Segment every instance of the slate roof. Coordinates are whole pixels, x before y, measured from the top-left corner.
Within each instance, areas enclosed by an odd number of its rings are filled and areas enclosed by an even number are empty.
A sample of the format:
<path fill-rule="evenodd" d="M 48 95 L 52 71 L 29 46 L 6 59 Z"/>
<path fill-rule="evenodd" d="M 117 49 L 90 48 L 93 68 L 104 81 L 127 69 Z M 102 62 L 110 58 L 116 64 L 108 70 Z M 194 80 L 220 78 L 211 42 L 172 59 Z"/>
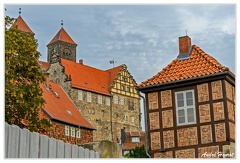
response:
<path fill-rule="evenodd" d="M 189 59 L 181 60 L 177 58 L 175 59 L 168 65 L 159 72 L 157 74 L 138 85 L 139 88 L 143 87 L 148 86 L 165 83 L 176 81 L 180 81 L 180 80 L 193 78 L 224 72 L 229 70 L 227 67 L 223 66 L 215 59 L 211 56 L 206 53 L 196 45 L 192 45 L 192 50 Z"/>
<path fill-rule="evenodd" d="M 26 23 L 20 15 L 19 15 L 15 22 L 12 24 L 12 28 L 13 27 L 17 26 L 18 29 L 24 32 L 33 34 L 34 36 L 34 33 Z"/>
<path fill-rule="evenodd" d="M 50 42 L 48 45 L 58 41 L 66 42 L 72 44 L 77 45 L 73 40 L 68 34 L 63 27 L 59 30 L 59 31 Z"/>
<path fill-rule="evenodd" d="M 69 97 L 61 87 L 59 84 L 49 81 L 48 82 L 48 87 L 44 86 L 44 84 L 39 85 L 43 91 L 43 97 L 46 102 L 43 106 L 42 108 L 47 115 L 52 119 L 53 119 L 66 123 L 86 128 L 93 130 L 95 129 L 83 116 L 74 104 Z"/>

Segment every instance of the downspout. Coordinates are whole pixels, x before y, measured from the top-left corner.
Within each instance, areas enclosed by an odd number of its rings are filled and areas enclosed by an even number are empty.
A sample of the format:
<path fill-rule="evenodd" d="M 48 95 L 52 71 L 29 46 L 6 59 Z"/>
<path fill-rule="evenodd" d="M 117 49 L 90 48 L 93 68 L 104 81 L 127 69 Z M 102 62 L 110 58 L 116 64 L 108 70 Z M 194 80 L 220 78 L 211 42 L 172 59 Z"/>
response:
<path fill-rule="evenodd" d="M 146 148 L 145 146 L 146 150 L 145 148 L 147 156 L 150 158 L 151 158 L 151 157 L 148 152 L 149 147 L 148 146 L 148 122 L 146 114 L 146 101 L 144 96 L 142 96 L 139 92 L 139 96 L 143 99 L 144 110 L 145 124 L 145 140 Z"/>

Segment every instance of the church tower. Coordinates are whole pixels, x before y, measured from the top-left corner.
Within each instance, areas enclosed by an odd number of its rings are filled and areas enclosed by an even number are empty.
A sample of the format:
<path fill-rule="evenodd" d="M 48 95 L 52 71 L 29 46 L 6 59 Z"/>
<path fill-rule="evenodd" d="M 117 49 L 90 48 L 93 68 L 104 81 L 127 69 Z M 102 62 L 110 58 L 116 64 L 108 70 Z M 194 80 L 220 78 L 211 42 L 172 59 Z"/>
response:
<path fill-rule="evenodd" d="M 76 62 L 76 49 L 77 45 L 68 34 L 63 27 L 62 27 L 52 40 L 50 42 L 47 46 L 48 52 L 48 57 L 47 61 L 51 63 L 51 58 L 54 54 L 58 54 L 60 58 L 62 58 L 70 60 Z"/>

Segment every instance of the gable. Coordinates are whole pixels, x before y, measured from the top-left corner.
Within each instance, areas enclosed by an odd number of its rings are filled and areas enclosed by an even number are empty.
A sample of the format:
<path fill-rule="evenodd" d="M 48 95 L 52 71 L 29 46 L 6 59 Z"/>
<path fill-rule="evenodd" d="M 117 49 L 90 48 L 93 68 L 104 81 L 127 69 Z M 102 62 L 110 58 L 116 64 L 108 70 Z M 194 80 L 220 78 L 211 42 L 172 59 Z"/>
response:
<path fill-rule="evenodd" d="M 137 84 L 128 70 L 126 65 L 122 65 L 118 73 L 115 77 L 116 78 L 112 81 L 111 92 L 112 92 L 124 95 L 138 98 L 139 96 L 137 90 L 135 88 Z"/>

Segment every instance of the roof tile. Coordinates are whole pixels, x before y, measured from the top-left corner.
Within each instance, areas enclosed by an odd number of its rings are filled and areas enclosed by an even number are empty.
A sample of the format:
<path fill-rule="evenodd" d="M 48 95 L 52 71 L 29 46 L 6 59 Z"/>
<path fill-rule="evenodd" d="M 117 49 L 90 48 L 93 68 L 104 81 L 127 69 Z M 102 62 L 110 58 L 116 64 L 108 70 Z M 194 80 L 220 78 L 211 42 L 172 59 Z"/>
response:
<path fill-rule="evenodd" d="M 53 119 L 58 120 L 69 124 L 76 125 L 82 127 L 91 129 L 95 129 L 82 115 L 65 92 L 64 91 L 59 84 L 49 81 L 48 86 L 49 87 L 44 86 L 44 84 L 39 85 L 43 91 L 43 95 L 42 95 L 45 101 L 45 105 L 41 108 Z"/>
<path fill-rule="evenodd" d="M 19 15 L 15 22 L 13 23 L 12 27 L 16 27 L 16 25 L 18 29 L 24 32 L 34 34 L 34 33 L 26 23 L 20 15 Z"/>
<path fill-rule="evenodd" d="M 48 45 L 53 43 L 59 41 L 70 43 L 76 45 L 77 45 L 68 34 L 63 27 L 59 30 L 59 31 L 50 42 Z"/>
<path fill-rule="evenodd" d="M 138 87 L 143 87 L 158 84 L 181 80 L 191 78 L 213 74 L 222 72 L 230 70 L 227 67 L 223 66 L 215 59 L 206 53 L 196 45 L 192 45 L 192 51 L 190 56 L 189 59 L 181 60 L 175 59 L 158 73 L 154 76 L 150 78 L 138 85 Z"/>
<path fill-rule="evenodd" d="M 78 88 L 106 95 L 111 96 L 109 87 L 110 88 L 121 69 L 122 65 L 116 67 L 108 70 L 102 70 L 95 68 L 82 64 L 77 63 L 69 60 L 63 59 L 61 59 L 61 63 L 65 68 L 65 72 L 67 75 L 71 75 L 72 81 L 72 86 Z"/>

